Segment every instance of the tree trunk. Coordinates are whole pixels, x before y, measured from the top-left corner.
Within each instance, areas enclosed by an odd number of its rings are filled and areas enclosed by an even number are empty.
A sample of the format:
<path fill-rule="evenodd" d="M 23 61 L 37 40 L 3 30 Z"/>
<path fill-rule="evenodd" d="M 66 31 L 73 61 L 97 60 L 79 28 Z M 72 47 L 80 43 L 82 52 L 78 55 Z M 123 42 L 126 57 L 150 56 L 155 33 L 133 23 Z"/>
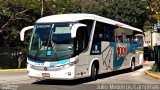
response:
<path fill-rule="evenodd" d="M 41 0 L 41 17 L 43 17 L 44 7 L 44 0 Z"/>
<path fill-rule="evenodd" d="M 21 68 L 21 66 L 23 59 L 23 55 L 19 57 L 18 60 L 18 68 Z"/>

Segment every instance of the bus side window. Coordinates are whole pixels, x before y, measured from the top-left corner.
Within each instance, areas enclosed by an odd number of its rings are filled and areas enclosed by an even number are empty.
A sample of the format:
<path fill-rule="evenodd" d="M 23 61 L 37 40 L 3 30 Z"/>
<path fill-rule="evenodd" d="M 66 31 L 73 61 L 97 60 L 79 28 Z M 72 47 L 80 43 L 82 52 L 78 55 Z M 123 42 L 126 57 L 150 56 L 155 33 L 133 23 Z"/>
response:
<path fill-rule="evenodd" d="M 132 39 L 132 36 L 131 35 L 127 35 L 126 38 L 126 43 L 131 43 Z"/>
<path fill-rule="evenodd" d="M 92 43 L 91 52 L 92 55 L 96 55 L 101 53 L 101 41 L 103 41 L 103 36 L 104 38 L 103 31 L 103 23 L 97 21 L 96 24 L 94 34 Z"/>
<path fill-rule="evenodd" d="M 123 41 L 123 37 L 122 36 L 118 36 L 117 38 L 117 42 L 118 42 L 122 43 Z"/>
<path fill-rule="evenodd" d="M 93 40 L 95 43 L 100 42 L 103 40 L 103 24 L 99 22 L 97 22 L 95 29 L 94 36 Z"/>
<path fill-rule="evenodd" d="M 103 37 L 104 35 L 103 40 L 104 41 L 114 42 L 115 40 L 114 30 L 114 26 L 113 25 L 105 24 L 104 26 L 103 33 Z"/>
<path fill-rule="evenodd" d="M 93 22 L 95 21 L 91 20 L 81 20 L 83 21 L 79 21 L 79 23 L 83 23 L 83 24 L 87 25 L 87 30 L 86 28 L 87 32 L 88 40 L 90 37 L 93 25 Z"/>

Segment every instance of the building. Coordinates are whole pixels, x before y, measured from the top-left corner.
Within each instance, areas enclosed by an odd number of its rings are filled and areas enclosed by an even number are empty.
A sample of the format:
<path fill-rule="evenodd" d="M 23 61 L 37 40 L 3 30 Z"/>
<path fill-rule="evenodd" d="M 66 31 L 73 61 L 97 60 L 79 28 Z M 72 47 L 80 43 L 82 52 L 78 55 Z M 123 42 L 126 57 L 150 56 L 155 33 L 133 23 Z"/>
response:
<path fill-rule="evenodd" d="M 145 36 L 144 41 L 144 47 L 151 47 L 151 45 L 153 49 L 154 47 L 155 46 L 160 45 L 160 33 L 156 32 L 146 31 L 148 32 L 144 32 Z M 151 34 L 152 34 L 152 35 L 151 36 Z"/>
<path fill-rule="evenodd" d="M 145 34 L 144 41 L 144 57 L 145 61 L 146 59 L 150 60 L 153 59 L 154 55 L 154 46 L 160 45 L 160 33 L 159 33 L 155 31 L 153 32 L 154 31 L 150 32 L 152 31 L 148 31 L 143 33 Z"/>

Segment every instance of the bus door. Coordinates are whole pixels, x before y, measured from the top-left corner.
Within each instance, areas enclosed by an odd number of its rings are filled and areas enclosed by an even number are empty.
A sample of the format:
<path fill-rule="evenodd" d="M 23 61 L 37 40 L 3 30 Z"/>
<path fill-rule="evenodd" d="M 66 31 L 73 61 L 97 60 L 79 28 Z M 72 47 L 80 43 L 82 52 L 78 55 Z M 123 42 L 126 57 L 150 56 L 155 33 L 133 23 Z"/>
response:
<path fill-rule="evenodd" d="M 84 68 L 85 60 L 85 51 L 87 47 L 88 41 L 87 32 L 87 28 L 85 27 L 79 27 L 77 31 L 76 38 L 74 40 L 74 47 L 76 56 L 79 56 L 75 59 L 78 59 L 78 63 L 76 65 L 76 71 L 75 69 L 76 75 L 80 76 L 87 73 L 85 72 L 88 71 L 84 69 L 85 67 Z"/>

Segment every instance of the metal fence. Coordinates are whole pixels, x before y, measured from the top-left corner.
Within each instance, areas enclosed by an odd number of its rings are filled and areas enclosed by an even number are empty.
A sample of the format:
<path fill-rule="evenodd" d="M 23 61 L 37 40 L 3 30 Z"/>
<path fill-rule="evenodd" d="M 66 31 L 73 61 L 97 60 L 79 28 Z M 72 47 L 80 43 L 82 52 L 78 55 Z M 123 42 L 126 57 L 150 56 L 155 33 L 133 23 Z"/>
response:
<path fill-rule="evenodd" d="M 151 48 L 147 47 L 144 47 L 144 60 L 147 60 L 152 61 L 153 59 L 152 55 L 151 55 L 153 51 L 152 52 Z"/>
<path fill-rule="evenodd" d="M 19 60 L 22 55 L 22 49 L 17 47 L 0 47 L 0 69 L 8 69 L 21 68 L 25 68 L 26 66 L 26 58 L 24 57 L 22 61 L 21 59 L 21 63 Z"/>
<path fill-rule="evenodd" d="M 160 46 L 155 46 L 154 49 L 155 62 L 157 64 L 159 72 L 160 72 Z"/>

